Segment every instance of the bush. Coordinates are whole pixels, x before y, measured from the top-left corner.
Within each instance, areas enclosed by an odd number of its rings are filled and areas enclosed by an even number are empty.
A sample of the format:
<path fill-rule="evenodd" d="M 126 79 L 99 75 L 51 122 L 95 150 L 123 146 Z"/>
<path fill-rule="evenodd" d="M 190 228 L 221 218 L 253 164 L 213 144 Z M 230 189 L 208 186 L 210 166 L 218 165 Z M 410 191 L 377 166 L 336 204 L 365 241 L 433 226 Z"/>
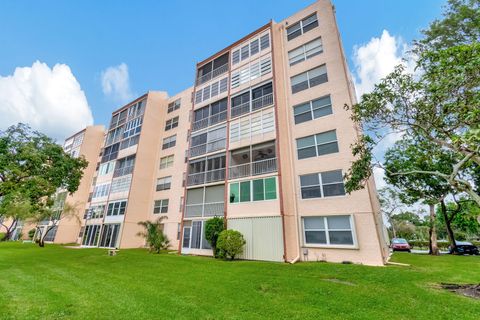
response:
<path fill-rule="evenodd" d="M 233 230 L 223 230 L 219 235 L 217 243 L 217 247 L 222 257 L 232 260 L 237 256 L 243 253 L 243 248 L 246 242 L 243 236 L 240 232 Z"/>
<path fill-rule="evenodd" d="M 2 241 L 6 240 L 6 233 L 4 233 L 0 232 L 0 241 Z"/>
<path fill-rule="evenodd" d="M 139 232 L 137 235 L 144 237 L 148 246 L 150 252 L 160 253 L 161 250 L 167 250 L 170 245 L 170 242 L 166 236 L 163 232 L 163 225 L 162 220 L 166 217 L 160 217 L 157 221 L 153 222 L 149 221 L 139 222 L 138 224 L 145 228 L 145 232 Z"/>
<path fill-rule="evenodd" d="M 216 257 L 217 259 L 218 255 L 217 243 L 219 235 L 224 229 L 224 223 L 223 219 L 218 217 L 214 217 L 206 221 L 205 228 L 205 237 L 206 239 L 210 244 L 212 248 L 215 259 Z"/>
<path fill-rule="evenodd" d="M 36 231 L 36 229 L 31 229 L 28 231 L 28 235 L 29 239 L 33 239 L 34 235 Z"/>

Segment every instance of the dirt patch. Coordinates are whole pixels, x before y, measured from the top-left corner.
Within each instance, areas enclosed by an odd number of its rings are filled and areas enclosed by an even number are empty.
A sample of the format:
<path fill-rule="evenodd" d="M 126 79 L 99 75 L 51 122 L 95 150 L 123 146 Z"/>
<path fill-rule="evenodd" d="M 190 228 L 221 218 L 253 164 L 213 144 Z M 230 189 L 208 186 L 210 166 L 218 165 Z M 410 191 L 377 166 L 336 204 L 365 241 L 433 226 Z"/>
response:
<path fill-rule="evenodd" d="M 441 286 L 444 289 L 458 294 L 477 299 L 480 299 L 480 284 L 458 284 L 442 283 Z"/>

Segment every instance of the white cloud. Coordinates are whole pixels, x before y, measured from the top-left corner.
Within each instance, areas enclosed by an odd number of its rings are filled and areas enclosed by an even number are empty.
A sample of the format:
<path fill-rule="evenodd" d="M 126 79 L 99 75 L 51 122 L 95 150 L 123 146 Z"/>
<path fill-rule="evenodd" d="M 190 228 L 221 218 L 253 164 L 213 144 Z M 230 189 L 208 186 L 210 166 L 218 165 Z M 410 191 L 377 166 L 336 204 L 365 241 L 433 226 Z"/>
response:
<path fill-rule="evenodd" d="M 121 64 L 117 66 L 113 66 L 109 67 L 102 72 L 101 77 L 103 93 L 108 96 L 113 97 L 116 101 L 126 102 L 132 99 L 133 95 L 131 91 L 129 77 L 128 67 L 125 63 L 121 63 Z"/>
<path fill-rule="evenodd" d="M 47 64 L 37 61 L 30 67 L 17 67 L 12 75 L 0 76 L 0 129 L 4 130 L 9 126 L 20 122 L 27 123 L 33 128 L 42 132 L 61 142 L 66 137 L 93 123 L 93 117 L 85 95 L 69 66 L 64 64 L 57 64 L 51 69 Z"/>
<path fill-rule="evenodd" d="M 405 56 L 408 46 L 400 37 L 391 36 L 387 30 L 383 30 L 382 34 L 379 38 L 375 37 L 371 38 L 369 42 L 360 46 L 354 46 L 353 60 L 355 69 L 354 76 L 355 83 L 358 99 L 362 94 L 370 92 L 378 81 L 390 73 L 396 65 L 400 64 Z M 411 68 L 411 60 L 407 60 L 407 67 Z"/>

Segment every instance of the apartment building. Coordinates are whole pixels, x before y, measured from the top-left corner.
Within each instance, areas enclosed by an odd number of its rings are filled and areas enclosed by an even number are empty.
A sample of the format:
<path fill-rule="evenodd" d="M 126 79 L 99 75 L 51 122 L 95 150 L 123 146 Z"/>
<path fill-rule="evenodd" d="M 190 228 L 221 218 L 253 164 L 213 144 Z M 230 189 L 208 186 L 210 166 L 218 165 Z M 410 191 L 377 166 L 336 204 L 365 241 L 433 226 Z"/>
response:
<path fill-rule="evenodd" d="M 58 211 L 59 220 L 52 221 L 48 220 L 41 221 L 38 225 L 34 238 L 39 236 L 45 234 L 44 240 L 48 242 L 59 243 L 76 243 L 78 240 L 78 235 L 81 229 L 81 224 L 90 189 L 95 172 L 98 155 L 104 140 L 105 130 L 104 126 L 100 125 L 96 126 L 89 126 L 66 139 L 63 146 L 65 152 L 75 158 L 82 156 L 88 161 L 88 165 L 84 172 L 77 191 L 73 194 L 68 194 L 68 190 L 62 189 L 58 190 L 55 195 L 54 204 L 54 210 Z M 27 231 L 36 227 L 27 221 L 24 230 L 24 238 L 28 237 Z M 60 214 L 64 209 L 65 203 L 69 203 L 70 209 L 68 213 Z"/>
<path fill-rule="evenodd" d="M 360 134 L 343 105 L 355 103 L 354 90 L 343 51 L 332 5 L 329 0 L 320 0 L 279 23 L 272 21 L 196 65 L 194 86 L 172 97 L 163 92 L 149 92 L 114 112 L 98 163 L 78 241 L 83 246 L 132 248 L 144 246 L 144 240 L 136 234 L 142 229 L 137 222 L 163 217 L 164 229 L 173 247 L 183 254 L 211 255 L 212 251 L 204 235 L 205 221 L 215 216 L 224 217 L 227 228 L 240 231 L 246 239 L 244 259 L 294 262 L 299 261 L 347 261 L 372 265 L 383 265 L 388 255 L 374 182 L 369 180 L 365 189 L 349 194 L 345 193 L 343 176 L 353 161 L 350 146 Z"/>

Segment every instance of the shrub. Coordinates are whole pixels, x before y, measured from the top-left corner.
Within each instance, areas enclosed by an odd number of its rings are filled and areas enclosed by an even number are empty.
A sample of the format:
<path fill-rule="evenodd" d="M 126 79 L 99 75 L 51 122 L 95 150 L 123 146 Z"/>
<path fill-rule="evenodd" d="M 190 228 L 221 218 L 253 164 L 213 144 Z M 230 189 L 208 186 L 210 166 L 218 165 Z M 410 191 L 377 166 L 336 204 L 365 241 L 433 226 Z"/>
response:
<path fill-rule="evenodd" d="M 217 243 L 217 247 L 220 252 L 221 256 L 229 259 L 234 260 L 239 254 L 243 253 L 243 248 L 246 242 L 243 236 L 240 232 L 233 230 L 223 230 L 219 235 Z"/>
<path fill-rule="evenodd" d="M 6 233 L 4 233 L 0 232 L 0 241 L 2 241 L 6 240 Z"/>
<path fill-rule="evenodd" d="M 224 223 L 223 219 L 218 217 L 214 217 L 206 221 L 205 228 L 205 236 L 206 240 L 210 243 L 211 246 L 213 251 L 214 257 L 218 258 L 218 254 L 217 243 L 219 235 L 224 229 Z"/>
<path fill-rule="evenodd" d="M 33 239 L 34 235 L 36 230 L 35 229 L 31 229 L 28 231 L 28 235 L 29 239 Z"/>
<path fill-rule="evenodd" d="M 160 253 L 161 250 L 167 250 L 170 245 L 170 242 L 166 236 L 163 231 L 163 225 L 162 220 L 166 217 L 160 217 L 157 221 L 153 222 L 149 221 L 140 222 L 137 224 L 144 227 L 145 231 L 137 233 L 137 235 L 144 237 L 149 248 L 149 252 Z"/>

